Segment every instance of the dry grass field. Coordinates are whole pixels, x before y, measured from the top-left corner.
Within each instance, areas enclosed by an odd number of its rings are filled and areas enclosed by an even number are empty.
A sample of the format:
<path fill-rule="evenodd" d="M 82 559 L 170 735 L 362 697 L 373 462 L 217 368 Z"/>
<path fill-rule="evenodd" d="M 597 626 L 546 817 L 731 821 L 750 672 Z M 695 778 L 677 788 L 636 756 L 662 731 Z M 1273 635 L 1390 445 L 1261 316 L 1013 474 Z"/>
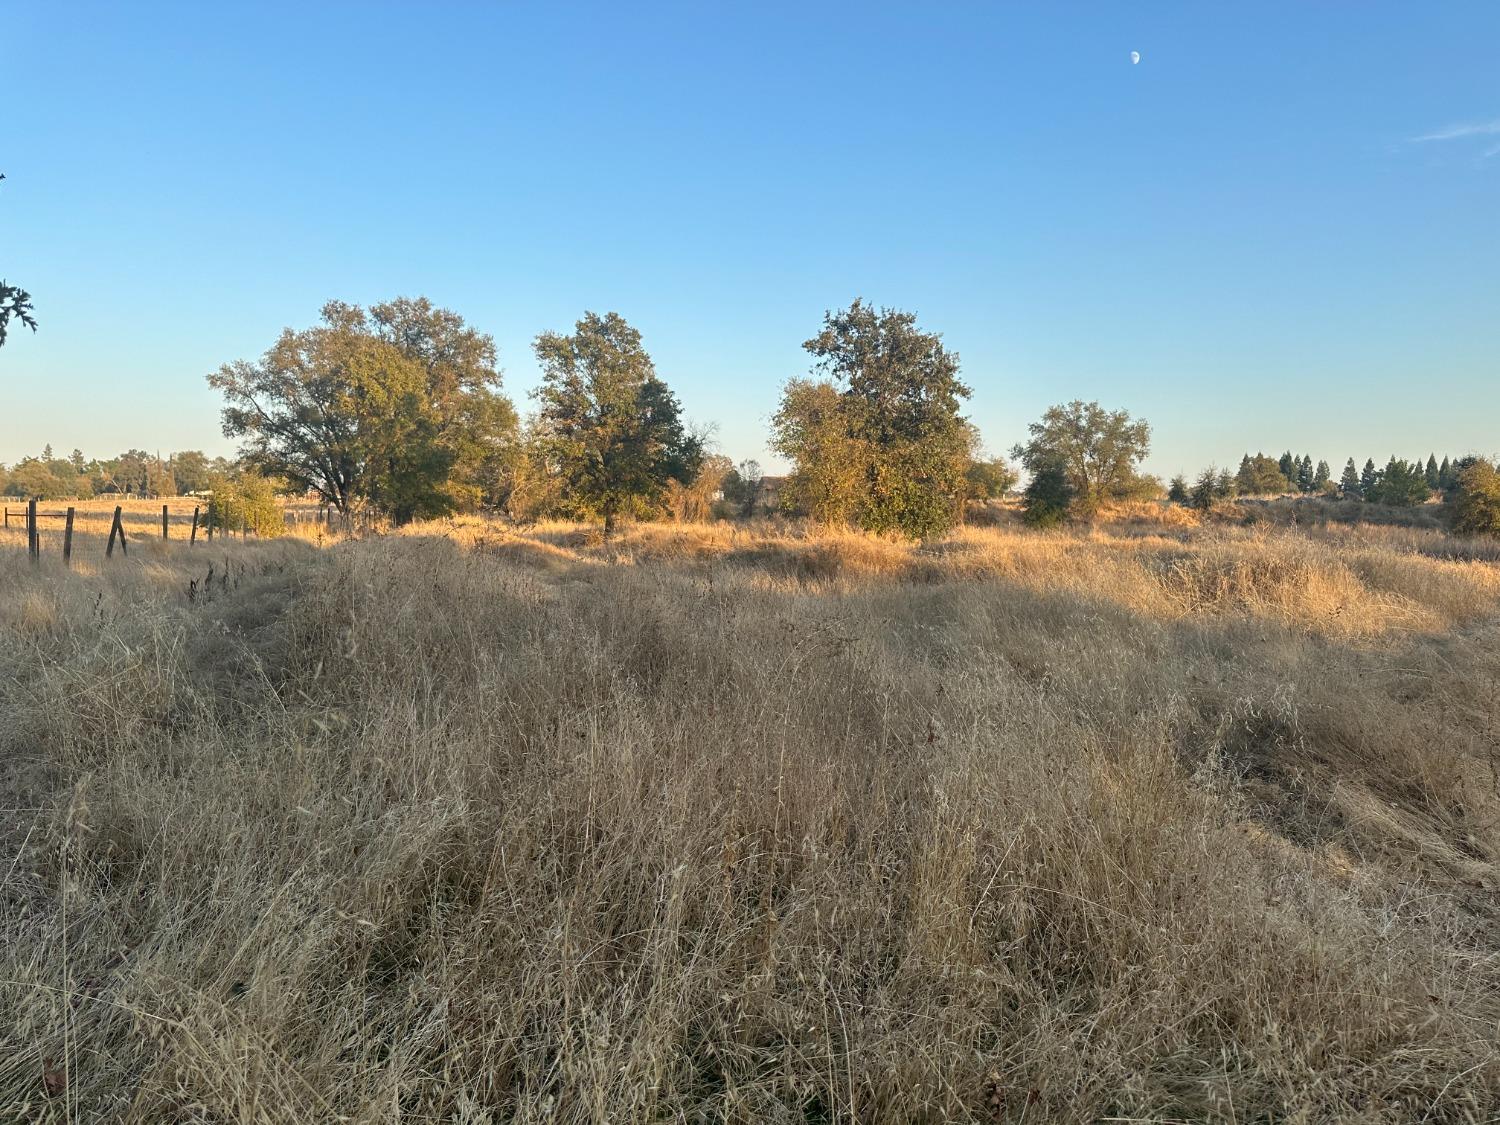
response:
<path fill-rule="evenodd" d="M 617 1122 L 1493 1121 L 1500 1089 L 1500 549 L 1452 541 L 1434 527 L 1196 525 L 1143 510 L 1087 530 L 1031 534 L 1002 522 L 918 547 L 791 526 L 633 526 L 607 545 L 592 528 L 449 522 L 353 541 L 133 542 L 128 562 L 31 568 L 15 535 L 0 550 L 0 1120 L 186 1122 Z"/>

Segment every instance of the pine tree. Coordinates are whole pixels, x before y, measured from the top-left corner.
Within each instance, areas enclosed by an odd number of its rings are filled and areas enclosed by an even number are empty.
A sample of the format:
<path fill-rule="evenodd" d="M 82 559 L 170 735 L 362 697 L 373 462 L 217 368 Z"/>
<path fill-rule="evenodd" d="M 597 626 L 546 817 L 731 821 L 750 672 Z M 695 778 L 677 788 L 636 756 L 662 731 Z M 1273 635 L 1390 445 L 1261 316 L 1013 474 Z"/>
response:
<path fill-rule="evenodd" d="M 1189 506 L 1200 511 L 1210 511 L 1220 498 L 1220 472 L 1211 466 L 1202 472 L 1196 480 L 1190 492 Z"/>
<path fill-rule="evenodd" d="M 1289 451 L 1284 452 L 1279 461 L 1279 469 L 1289 482 L 1295 483 L 1297 472 L 1296 460 Z"/>
<path fill-rule="evenodd" d="M 1347 460 L 1340 482 L 1339 489 L 1342 499 L 1358 501 L 1362 499 L 1363 493 L 1360 475 L 1357 469 L 1353 457 Z"/>
<path fill-rule="evenodd" d="M 1314 471 L 1310 455 L 1305 455 L 1299 461 L 1297 468 L 1297 478 L 1296 483 L 1299 490 L 1305 494 L 1310 493 L 1313 488 Z"/>
<path fill-rule="evenodd" d="M 1439 488 L 1445 492 L 1449 490 L 1454 482 L 1454 473 L 1452 464 L 1448 456 L 1445 456 L 1439 469 Z"/>
<path fill-rule="evenodd" d="M 1380 476 L 1373 459 L 1369 457 L 1362 471 L 1360 481 L 1362 497 L 1367 500 L 1374 501 L 1377 497 Z"/>
<path fill-rule="evenodd" d="M 1331 469 L 1326 460 L 1319 460 L 1313 475 L 1313 490 L 1320 492 L 1326 491 L 1331 484 Z"/>
<path fill-rule="evenodd" d="M 1181 505 L 1188 503 L 1190 498 L 1188 487 L 1184 476 L 1180 472 L 1170 480 L 1167 498 L 1170 502 Z"/>
<path fill-rule="evenodd" d="M 1430 454 L 1426 464 L 1425 475 L 1429 488 L 1434 491 L 1440 489 L 1442 485 L 1439 466 L 1434 455 Z"/>
<path fill-rule="evenodd" d="M 1040 464 L 1033 471 L 1022 497 L 1023 521 L 1034 527 L 1043 528 L 1056 526 L 1066 519 L 1075 499 L 1075 493 L 1064 466 L 1059 462 L 1053 461 Z"/>

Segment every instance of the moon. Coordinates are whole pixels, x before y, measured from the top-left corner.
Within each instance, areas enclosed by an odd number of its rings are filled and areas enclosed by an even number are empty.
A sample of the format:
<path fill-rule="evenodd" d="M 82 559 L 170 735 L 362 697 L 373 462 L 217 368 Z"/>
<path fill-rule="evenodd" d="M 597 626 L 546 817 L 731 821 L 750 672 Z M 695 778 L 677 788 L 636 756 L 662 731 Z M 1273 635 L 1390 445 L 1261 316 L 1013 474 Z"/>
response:
<path fill-rule="evenodd" d="M 1130 51 L 1130 58 L 1133 65 L 1139 64 L 1141 56 L 1139 51 Z"/>

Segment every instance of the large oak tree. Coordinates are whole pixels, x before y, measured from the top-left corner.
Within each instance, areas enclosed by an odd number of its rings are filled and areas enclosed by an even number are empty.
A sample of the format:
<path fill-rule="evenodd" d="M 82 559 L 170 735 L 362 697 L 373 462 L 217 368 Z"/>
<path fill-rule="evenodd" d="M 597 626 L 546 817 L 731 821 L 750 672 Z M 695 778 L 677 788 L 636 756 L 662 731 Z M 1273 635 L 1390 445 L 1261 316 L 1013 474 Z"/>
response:
<path fill-rule="evenodd" d="M 335 301 L 324 306 L 321 325 L 301 331 L 287 329 L 260 361 L 231 363 L 207 378 L 228 400 L 222 416 L 225 435 L 245 438 L 244 458 L 258 470 L 313 491 L 344 514 L 368 506 L 400 521 L 442 514 L 476 500 L 489 465 L 515 445 L 516 414 L 500 391 L 493 341 L 424 299 L 403 299 L 365 309 Z"/>

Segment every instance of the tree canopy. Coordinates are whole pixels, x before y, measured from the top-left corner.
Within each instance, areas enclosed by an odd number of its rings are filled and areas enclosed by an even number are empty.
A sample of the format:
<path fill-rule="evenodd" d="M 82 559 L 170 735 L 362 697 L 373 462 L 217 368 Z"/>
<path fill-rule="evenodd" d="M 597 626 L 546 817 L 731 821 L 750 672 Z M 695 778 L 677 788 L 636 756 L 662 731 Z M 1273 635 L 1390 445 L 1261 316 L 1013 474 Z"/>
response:
<path fill-rule="evenodd" d="M 1136 467 L 1149 453 L 1150 426 L 1145 420 L 1133 420 L 1126 411 L 1107 411 L 1096 402 L 1075 401 L 1049 408 L 1040 421 L 1029 424 L 1030 441 L 1015 448 L 1015 454 L 1033 475 L 1045 468 L 1058 468 L 1066 475 L 1073 497 L 1070 515 L 1091 515 L 1107 500 L 1128 498 L 1138 487 Z"/>
<path fill-rule="evenodd" d="M 958 377 L 959 357 L 945 348 L 938 334 L 920 330 L 912 312 L 871 306 L 858 299 L 846 309 L 825 314 L 822 331 L 803 345 L 814 358 L 813 379 L 792 379 L 785 388 L 781 407 L 773 420 L 773 448 L 795 464 L 785 492 L 789 500 L 820 520 L 855 523 L 871 531 L 896 531 L 916 539 L 944 530 L 955 522 L 972 484 L 967 477 L 975 441 L 973 429 L 961 414 L 961 401 L 971 393 Z"/>
<path fill-rule="evenodd" d="M 616 313 L 584 313 L 571 335 L 543 333 L 533 346 L 544 378 L 535 395 L 539 404 L 535 435 L 548 468 L 559 477 L 562 501 L 577 515 L 602 515 L 607 535 L 613 531 L 618 517 L 659 506 L 670 482 L 688 486 L 697 478 L 703 457 L 702 441 L 685 430 L 678 400 L 657 374 L 638 332 Z"/>
<path fill-rule="evenodd" d="M 222 423 L 226 436 L 246 438 L 243 457 L 254 469 L 314 492 L 343 513 L 367 505 L 400 521 L 450 512 L 470 500 L 486 459 L 514 444 L 515 410 L 500 393 L 493 341 L 463 324 L 462 319 L 423 300 L 400 299 L 368 310 L 333 300 L 324 306 L 321 325 L 301 331 L 287 329 L 260 361 L 228 363 L 207 380 L 227 398 Z"/>
<path fill-rule="evenodd" d="M 1458 472 L 1455 489 L 1450 501 L 1453 513 L 1453 529 L 1457 534 L 1500 536 L 1500 473 L 1490 461 L 1474 458 Z"/>

